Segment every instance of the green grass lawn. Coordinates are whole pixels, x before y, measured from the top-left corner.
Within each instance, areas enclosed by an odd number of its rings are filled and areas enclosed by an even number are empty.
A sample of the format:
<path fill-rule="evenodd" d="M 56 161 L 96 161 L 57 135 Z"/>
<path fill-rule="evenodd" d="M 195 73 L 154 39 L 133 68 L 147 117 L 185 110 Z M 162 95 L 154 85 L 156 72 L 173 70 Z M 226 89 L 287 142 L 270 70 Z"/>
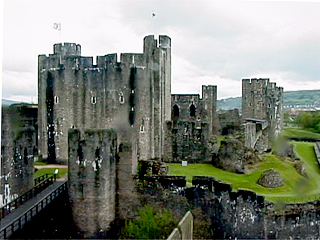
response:
<path fill-rule="evenodd" d="M 34 174 L 34 178 L 36 178 L 40 176 L 48 173 L 49 174 L 53 174 L 56 168 L 45 168 L 37 170 Z M 66 174 L 67 174 L 68 170 L 69 169 L 63 168 L 58 168 L 59 170 L 59 174 L 58 172 L 57 178 L 60 178 Z"/>
<path fill-rule="evenodd" d="M 45 163 L 40 161 L 36 161 L 35 163 L 34 161 L 34 165 L 48 165 Z"/>
<path fill-rule="evenodd" d="M 301 129 L 302 128 L 292 127 L 285 127 L 282 133 L 282 136 L 285 137 L 289 138 L 292 137 L 300 137 L 311 138 L 320 139 L 320 134 Z"/>
<path fill-rule="evenodd" d="M 250 173 L 246 174 L 237 174 L 224 171 L 214 167 L 210 164 L 190 164 L 186 167 L 182 167 L 181 164 L 177 164 L 173 163 L 167 164 L 169 167 L 169 175 L 185 175 L 190 186 L 192 176 L 212 176 L 216 179 L 220 180 L 224 182 L 231 183 L 234 190 L 241 189 L 248 189 L 253 191 L 260 195 L 264 195 L 269 200 L 274 201 L 295 202 L 318 199 L 320 194 L 320 171 L 314 155 L 312 143 L 295 142 L 297 152 L 300 158 L 304 161 L 309 180 L 307 180 L 297 173 L 294 167 L 294 163 L 290 161 L 283 161 L 273 155 L 265 155 L 265 156 L 262 162 L 254 166 Z M 262 172 L 271 168 L 276 169 L 284 179 L 285 183 L 285 186 L 274 188 L 266 188 L 257 184 L 257 181 Z"/>

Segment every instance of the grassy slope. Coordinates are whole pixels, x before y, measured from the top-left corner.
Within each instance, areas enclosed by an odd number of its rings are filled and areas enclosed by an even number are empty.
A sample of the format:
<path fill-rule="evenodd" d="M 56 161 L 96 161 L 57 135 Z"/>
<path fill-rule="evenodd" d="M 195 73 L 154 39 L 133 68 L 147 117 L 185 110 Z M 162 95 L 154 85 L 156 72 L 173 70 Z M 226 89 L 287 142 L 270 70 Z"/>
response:
<path fill-rule="evenodd" d="M 214 167 L 210 164 L 190 164 L 186 167 L 183 167 L 179 164 L 169 164 L 169 174 L 174 175 L 185 175 L 190 184 L 193 176 L 212 176 L 222 181 L 231 183 L 234 190 L 239 189 L 249 189 L 261 195 L 265 195 L 268 200 L 276 201 L 295 202 L 317 199 L 319 198 L 320 190 L 320 170 L 315 158 L 312 143 L 307 143 L 295 142 L 296 150 L 301 159 L 305 162 L 305 167 L 310 180 L 307 180 L 298 174 L 294 168 L 293 163 L 289 161 L 282 161 L 274 155 L 266 155 L 261 163 L 254 168 L 249 174 L 238 174 L 227 172 Z M 264 188 L 256 183 L 259 177 L 263 171 L 270 168 L 278 169 L 277 170 L 285 180 L 285 186 L 274 188 Z"/>
<path fill-rule="evenodd" d="M 36 178 L 44 174 L 53 174 L 56 168 L 45 168 L 37 170 L 34 174 L 34 178 Z M 63 168 L 59 168 L 59 172 L 57 176 L 57 178 L 61 178 L 63 175 L 67 174 L 68 170 L 69 169 Z"/>
<path fill-rule="evenodd" d="M 294 137 L 300 137 L 311 138 L 320 139 L 320 135 L 319 133 L 315 133 L 295 127 L 286 127 L 283 132 L 282 135 L 284 137 L 289 137 L 287 138 Z"/>

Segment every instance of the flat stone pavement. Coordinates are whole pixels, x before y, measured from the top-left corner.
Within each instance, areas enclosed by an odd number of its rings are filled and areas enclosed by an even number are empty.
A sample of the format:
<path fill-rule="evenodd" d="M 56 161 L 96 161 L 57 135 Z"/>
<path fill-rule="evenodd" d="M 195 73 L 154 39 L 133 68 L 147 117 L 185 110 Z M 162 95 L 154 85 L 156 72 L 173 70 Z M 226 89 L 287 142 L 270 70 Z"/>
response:
<path fill-rule="evenodd" d="M 19 207 L 14 211 L 10 214 L 6 216 L 2 219 L 0 221 L 0 227 L 1 231 L 5 228 L 9 226 L 13 221 L 17 220 L 21 217 L 33 207 L 37 205 L 38 204 L 49 195 L 63 184 L 64 184 L 66 180 L 65 178 L 61 178 L 56 180 L 56 182 L 55 182 L 45 189 L 40 193 Z"/>

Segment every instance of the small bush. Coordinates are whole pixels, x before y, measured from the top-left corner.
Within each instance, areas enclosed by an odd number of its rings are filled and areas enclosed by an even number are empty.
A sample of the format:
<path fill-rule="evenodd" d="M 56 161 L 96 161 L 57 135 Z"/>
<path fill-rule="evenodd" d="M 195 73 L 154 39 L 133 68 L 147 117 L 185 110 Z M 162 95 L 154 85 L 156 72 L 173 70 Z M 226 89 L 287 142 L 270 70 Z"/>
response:
<path fill-rule="evenodd" d="M 174 218 L 171 212 L 167 209 L 155 210 L 150 206 L 145 206 L 138 214 L 139 216 L 137 220 L 127 220 L 125 226 L 121 230 L 120 235 L 120 239 L 160 239 L 167 238 L 176 226 L 178 222 Z"/>

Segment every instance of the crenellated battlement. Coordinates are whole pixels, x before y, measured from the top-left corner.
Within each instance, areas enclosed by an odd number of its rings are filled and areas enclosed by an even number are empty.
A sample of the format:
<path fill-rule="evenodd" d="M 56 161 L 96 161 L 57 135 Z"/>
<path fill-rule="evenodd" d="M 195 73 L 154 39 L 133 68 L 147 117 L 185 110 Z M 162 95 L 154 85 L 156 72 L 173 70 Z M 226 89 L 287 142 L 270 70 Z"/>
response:
<path fill-rule="evenodd" d="M 144 65 L 145 63 L 145 59 L 143 54 L 135 53 L 121 53 L 120 58 L 120 60 L 121 64 L 125 64 Z"/>
<path fill-rule="evenodd" d="M 165 136 L 159 125 L 166 127 L 166 121 L 171 121 L 171 39 L 167 36 L 159 36 L 159 41 L 155 40 L 153 35 L 144 38 L 144 46 L 147 50 L 142 53 L 121 53 L 119 59 L 116 53 L 109 54 L 96 57 L 96 65 L 92 56 L 81 56 L 81 46 L 74 43 L 60 43 L 54 44 L 54 52 L 48 56 L 39 54 L 38 76 L 39 86 L 39 104 L 43 110 L 40 117 L 42 131 L 40 138 L 43 143 L 41 147 L 44 158 L 48 156 L 49 142 L 48 135 L 45 134 L 47 125 L 54 126 L 54 139 L 49 140 L 57 145 L 52 145 L 56 154 L 56 158 L 66 162 L 68 154 L 66 133 L 68 128 L 73 127 L 81 129 L 88 128 L 101 128 L 110 127 L 121 130 L 121 140 L 130 141 L 132 134 L 124 134 L 128 131 L 132 131 L 136 134 L 140 133 L 141 119 L 153 119 L 142 132 L 150 134 L 143 139 L 134 140 L 144 142 L 138 144 L 146 144 L 142 154 L 147 158 L 161 158 L 169 147 L 164 147 L 165 141 Z M 49 111 L 51 115 L 49 123 L 47 116 Z"/>
<path fill-rule="evenodd" d="M 74 43 L 58 43 L 54 44 L 53 49 L 53 54 L 49 54 L 49 56 L 43 55 L 38 55 L 39 63 L 39 69 L 40 73 L 43 69 L 57 70 L 61 71 L 67 68 L 72 69 L 78 70 L 86 68 L 87 69 L 97 69 L 95 68 L 106 69 L 111 65 L 113 66 L 117 66 L 118 69 L 124 66 L 135 65 L 139 67 L 145 68 L 146 62 L 153 55 L 155 49 L 163 49 L 164 51 L 171 48 L 171 41 L 170 37 L 164 35 L 160 35 L 158 40 L 154 39 L 154 35 L 149 35 L 144 38 L 144 53 L 120 53 L 120 62 L 117 62 L 117 54 L 115 53 L 102 56 L 97 56 L 97 64 L 93 66 L 93 57 L 87 57 L 81 56 L 81 45 Z"/>
<path fill-rule="evenodd" d="M 266 86 L 268 85 L 270 80 L 268 79 L 270 78 L 254 78 L 250 79 L 242 79 L 242 83 L 245 85 L 260 86 Z"/>
<path fill-rule="evenodd" d="M 171 48 L 171 38 L 165 35 L 159 35 L 159 40 L 155 39 L 154 36 L 155 35 L 149 35 L 144 38 L 144 53 L 145 53 L 151 50 L 156 48 L 160 48 L 164 49 Z"/>
<path fill-rule="evenodd" d="M 56 43 L 58 44 L 54 44 L 54 54 L 61 55 L 74 55 L 81 56 L 81 45 L 74 43 Z"/>

